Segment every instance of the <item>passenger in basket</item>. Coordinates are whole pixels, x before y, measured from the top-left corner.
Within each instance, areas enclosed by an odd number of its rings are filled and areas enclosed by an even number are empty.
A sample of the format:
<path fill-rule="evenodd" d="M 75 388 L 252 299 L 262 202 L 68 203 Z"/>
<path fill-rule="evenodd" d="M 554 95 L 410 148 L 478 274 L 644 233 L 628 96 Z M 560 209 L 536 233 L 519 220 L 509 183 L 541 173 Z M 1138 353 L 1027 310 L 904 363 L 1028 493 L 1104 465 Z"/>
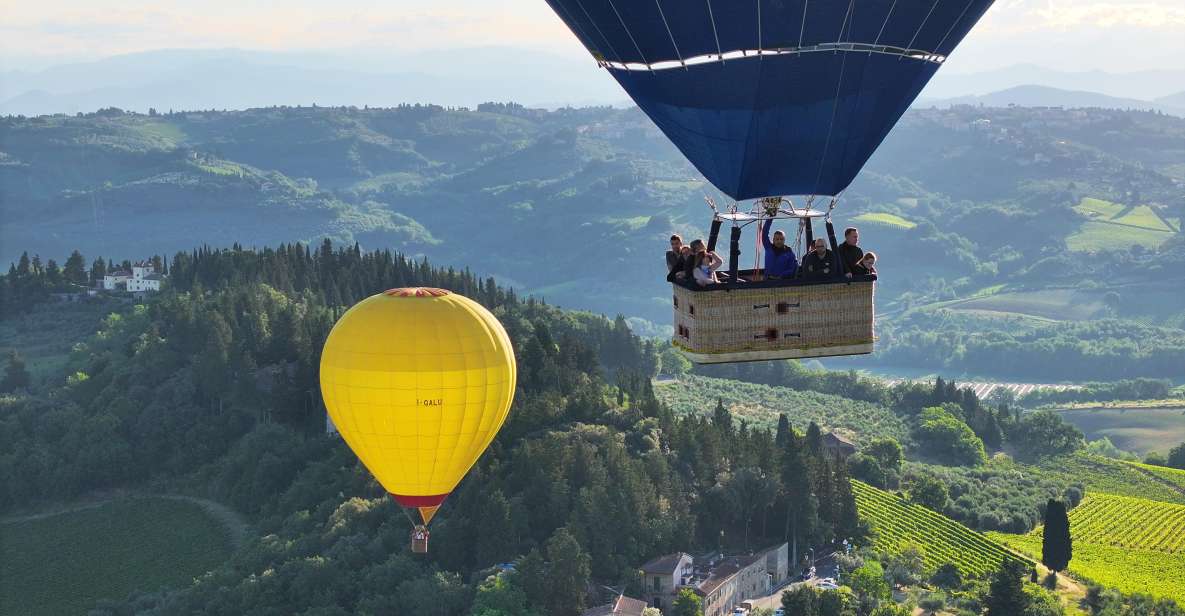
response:
<path fill-rule="evenodd" d="M 721 258 L 714 252 L 706 250 L 695 255 L 696 265 L 693 271 L 694 279 L 698 285 L 705 286 L 718 283 L 718 279 L 715 270 L 719 268 L 723 262 Z"/>
<path fill-rule="evenodd" d="M 877 257 L 875 253 L 870 251 L 865 253 L 860 261 L 853 269 L 853 273 L 858 276 L 876 275 L 876 271 L 875 264 Z"/>
<path fill-rule="evenodd" d="M 707 250 L 706 245 L 702 239 L 696 239 L 691 242 L 689 246 L 690 250 L 690 257 L 683 260 L 684 270 L 684 277 L 681 279 L 689 281 L 694 279 L 694 271 L 698 263 L 698 255 Z"/>
<path fill-rule="evenodd" d="M 684 246 L 680 235 L 675 234 L 670 236 L 670 249 L 666 253 L 666 263 L 668 270 L 667 280 L 670 281 L 674 278 L 676 273 L 682 271 L 683 267 L 683 262 L 682 250 Z"/>
<path fill-rule="evenodd" d="M 802 265 L 802 271 L 804 279 L 813 281 L 824 280 L 832 278 L 832 256 L 827 247 L 826 240 L 822 238 L 815 238 L 813 246 L 813 250 L 804 257 Z"/>
<path fill-rule="evenodd" d="M 774 232 L 771 241 L 769 232 L 772 225 L 773 219 L 767 219 L 763 224 L 761 237 L 765 253 L 765 263 L 764 274 L 767 279 L 786 279 L 794 277 L 798 269 L 798 260 L 791 247 L 786 244 L 785 234 L 780 230 Z"/>
<path fill-rule="evenodd" d="M 858 246 L 859 236 L 859 231 L 854 227 L 848 227 L 844 233 L 844 242 L 838 247 L 838 251 L 842 260 L 846 277 L 851 278 L 856 270 L 856 266 L 860 263 L 863 257 L 863 250 Z"/>

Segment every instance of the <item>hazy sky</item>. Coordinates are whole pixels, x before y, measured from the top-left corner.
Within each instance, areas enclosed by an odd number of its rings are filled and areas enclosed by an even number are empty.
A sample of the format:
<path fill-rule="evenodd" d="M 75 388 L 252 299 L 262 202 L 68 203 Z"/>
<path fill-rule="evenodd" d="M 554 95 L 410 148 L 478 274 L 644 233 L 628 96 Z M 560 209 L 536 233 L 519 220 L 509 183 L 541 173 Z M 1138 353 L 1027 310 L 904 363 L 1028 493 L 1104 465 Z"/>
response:
<path fill-rule="evenodd" d="M 203 0 L 141 0 L 114 2 L 95 0 L 0 0 L 0 61 L 6 69 L 35 69 L 63 61 L 89 60 L 122 53 L 167 48 L 238 48 L 283 51 L 367 48 L 427 49 L 503 45 L 536 48 L 562 54 L 585 53 L 543 0 Z M 1185 0 L 999 0 L 951 59 L 948 71 L 973 71 L 1031 62 L 1064 70 L 1098 70 L 1185 69 Z"/>

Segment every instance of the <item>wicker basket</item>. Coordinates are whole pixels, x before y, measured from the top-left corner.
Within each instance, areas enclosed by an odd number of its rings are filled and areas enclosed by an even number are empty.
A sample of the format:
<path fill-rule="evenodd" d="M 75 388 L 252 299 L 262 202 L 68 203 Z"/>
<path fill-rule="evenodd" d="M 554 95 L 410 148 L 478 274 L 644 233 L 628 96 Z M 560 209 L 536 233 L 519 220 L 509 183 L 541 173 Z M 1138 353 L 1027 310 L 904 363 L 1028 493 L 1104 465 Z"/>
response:
<path fill-rule="evenodd" d="M 716 363 L 863 354 L 871 353 L 874 348 L 874 280 L 843 281 L 815 284 L 787 283 L 779 287 L 767 282 L 746 286 L 745 282 L 734 286 L 718 285 L 708 289 L 673 284 L 675 333 L 673 343 L 692 361 L 698 363 Z"/>

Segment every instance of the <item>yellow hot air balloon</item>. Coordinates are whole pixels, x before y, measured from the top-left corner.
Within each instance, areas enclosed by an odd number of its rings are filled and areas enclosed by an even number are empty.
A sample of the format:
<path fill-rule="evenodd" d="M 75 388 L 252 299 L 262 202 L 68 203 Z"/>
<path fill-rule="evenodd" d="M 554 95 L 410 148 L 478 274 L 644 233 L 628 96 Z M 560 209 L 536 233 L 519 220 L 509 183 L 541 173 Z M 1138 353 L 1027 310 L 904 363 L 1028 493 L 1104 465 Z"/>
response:
<path fill-rule="evenodd" d="M 328 412 L 342 437 L 374 476 L 402 507 L 418 509 L 424 526 L 431 520 L 437 509 L 485 450 L 506 420 L 515 390 L 516 366 L 510 339 L 499 321 L 485 308 L 464 296 L 434 288 L 405 288 L 386 291 L 363 300 L 346 312 L 332 328 L 324 347 L 320 367 L 321 390 Z M 418 525 L 412 538 L 422 538 L 425 551 L 427 530 Z"/>

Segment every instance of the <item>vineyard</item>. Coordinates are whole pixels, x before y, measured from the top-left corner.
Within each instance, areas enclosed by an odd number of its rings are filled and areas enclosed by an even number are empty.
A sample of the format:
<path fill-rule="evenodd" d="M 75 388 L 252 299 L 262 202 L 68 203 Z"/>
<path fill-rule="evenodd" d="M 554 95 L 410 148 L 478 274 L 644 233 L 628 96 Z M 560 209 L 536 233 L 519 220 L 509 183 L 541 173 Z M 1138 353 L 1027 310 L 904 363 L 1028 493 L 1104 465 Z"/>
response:
<path fill-rule="evenodd" d="M 1185 558 L 1178 556 L 1168 556 L 1162 552 L 1115 547 L 1075 541 L 1073 548 L 1073 557 L 1069 566 L 1069 573 L 1079 580 L 1115 588 L 1124 593 L 1131 594 L 1140 593 L 1174 600 L 1185 606 Z M 1037 558 L 1041 552 L 1042 539 L 1039 532 L 1025 535 L 1011 535 L 1000 533 L 989 533 L 990 537 Z"/>
<path fill-rule="evenodd" d="M 1048 461 L 1041 465 L 1040 472 L 1050 477 L 1061 477 L 1067 486 L 1076 483 L 1084 483 L 1089 494 L 1104 493 L 1185 505 L 1185 478 L 1181 477 L 1184 473 L 1173 474 L 1173 470 L 1134 464 L 1098 456 L 1079 453 L 1069 457 L 1063 457 Z M 1175 490 L 1168 487 L 1165 481 L 1182 486 L 1182 490 Z M 1152 469 L 1147 473 L 1143 469 Z"/>
<path fill-rule="evenodd" d="M 1177 492 L 1185 496 L 1185 470 L 1137 463 L 1128 463 L 1134 467 L 1140 469 L 1168 485 L 1175 486 Z"/>
<path fill-rule="evenodd" d="M 1104 494 L 1092 494 L 1070 513 L 1071 532 L 1075 543 L 1085 543 L 1163 552 L 1167 554 L 1180 554 L 1185 552 L 1185 505 L 1156 502 L 1140 499 Z"/>
<path fill-rule="evenodd" d="M 861 519 L 866 520 L 875 533 L 874 549 L 893 553 L 909 542 L 923 546 L 926 566 L 931 569 L 945 563 L 953 563 L 966 575 L 982 576 L 996 570 L 1004 559 L 1024 560 L 1001 545 L 945 516 L 915 504 L 909 503 L 895 494 L 883 491 L 853 479 L 852 486 Z"/>

